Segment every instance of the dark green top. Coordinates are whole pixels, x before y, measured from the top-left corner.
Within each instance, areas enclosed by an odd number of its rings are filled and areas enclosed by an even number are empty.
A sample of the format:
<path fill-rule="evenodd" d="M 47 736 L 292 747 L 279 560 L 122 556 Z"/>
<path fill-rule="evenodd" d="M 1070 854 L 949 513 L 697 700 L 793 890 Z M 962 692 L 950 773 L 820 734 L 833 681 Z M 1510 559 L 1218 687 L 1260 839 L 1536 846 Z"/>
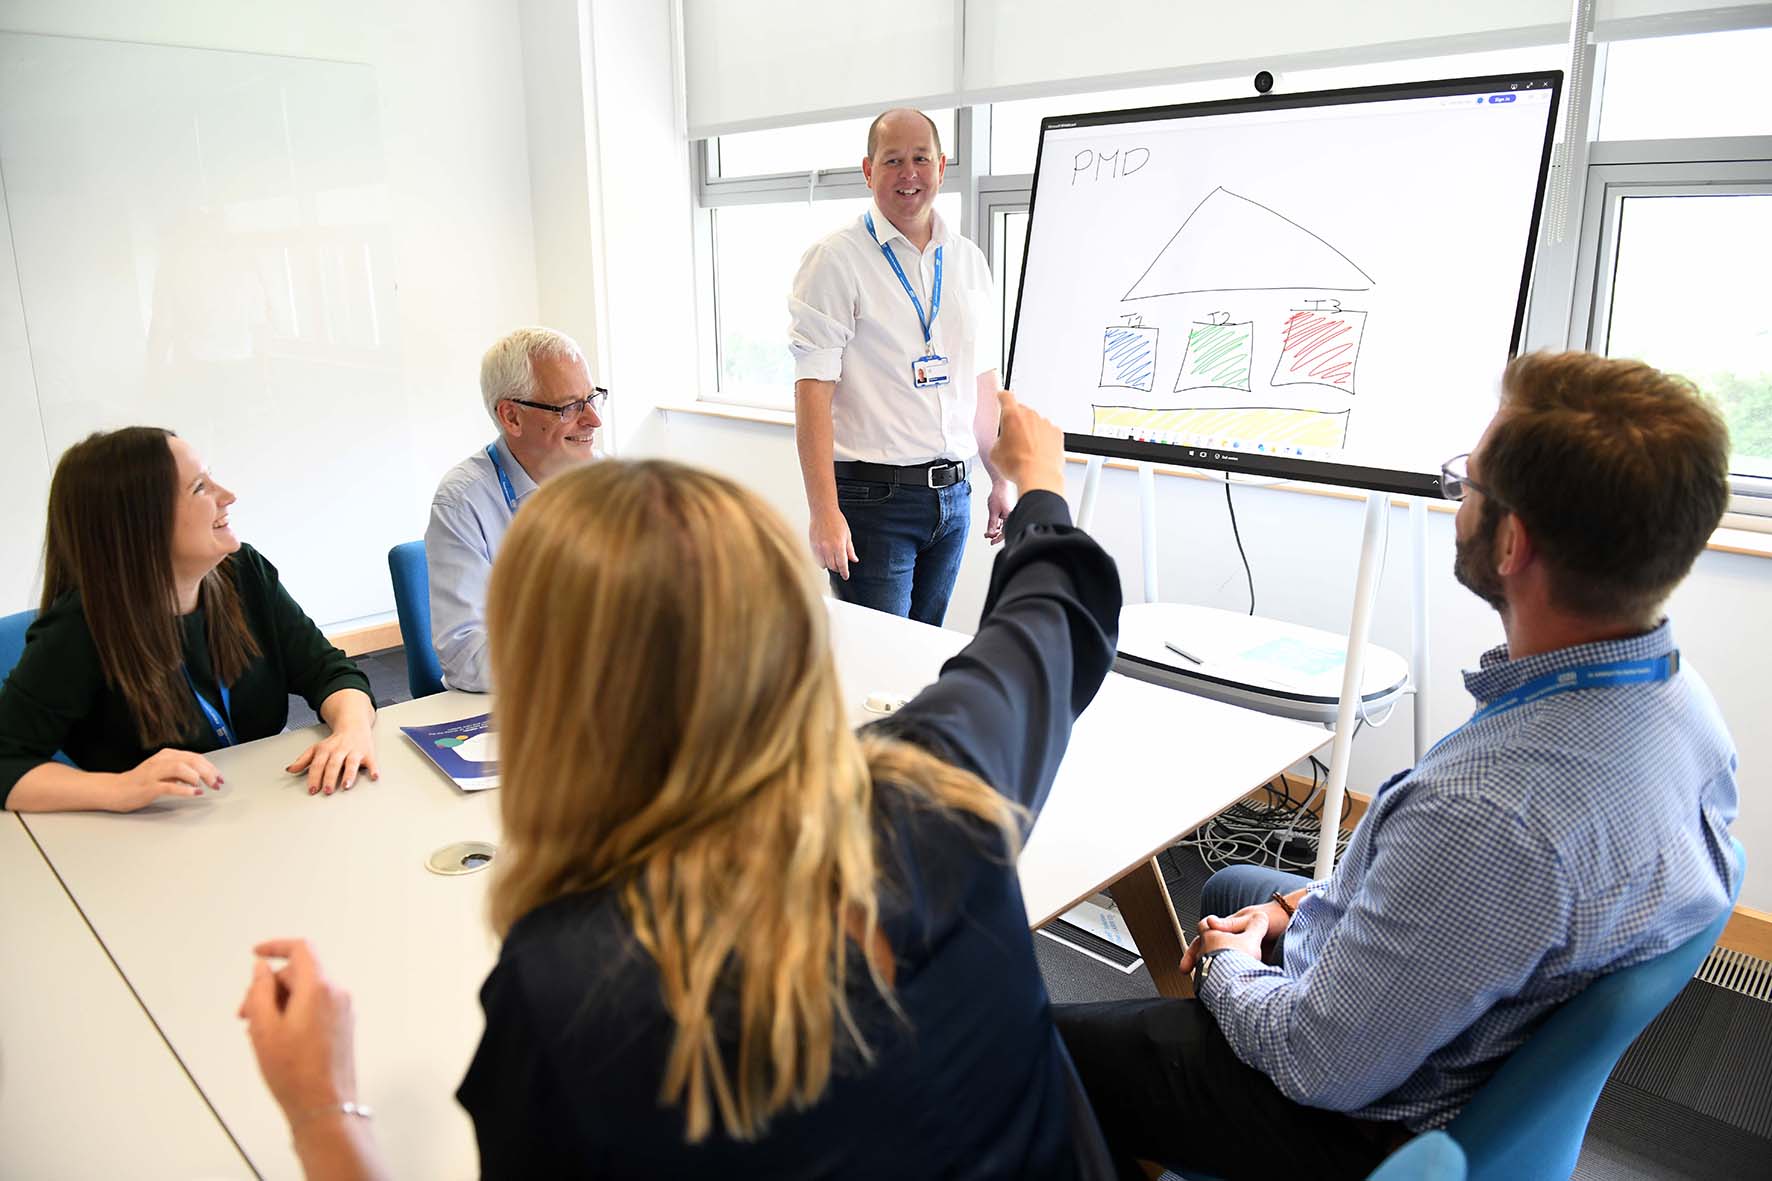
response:
<path fill-rule="evenodd" d="M 30 626 L 20 660 L 0 688 L 0 807 L 22 775 L 62 751 L 83 771 L 126 772 L 161 748 L 142 746 L 134 719 L 124 696 L 106 681 L 78 592 L 68 592 Z M 281 585 L 276 569 L 250 546 L 244 545 L 231 559 L 246 622 L 262 653 L 229 688 L 231 721 L 239 742 L 278 734 L 287 723 L 289 694 L 299 694 L 316 710 L 337 689 L 354 688 L 370 693 L 369 681 L 343 652 L 332 645 Z M 181 619 L 184 656 L 192 681 L 218 710 L 222 700 L 208 654 L 203 608 Z M 184 736 L 175 747 L 201 753 L 216 750 L 221 744 L 193 701 Z"/>

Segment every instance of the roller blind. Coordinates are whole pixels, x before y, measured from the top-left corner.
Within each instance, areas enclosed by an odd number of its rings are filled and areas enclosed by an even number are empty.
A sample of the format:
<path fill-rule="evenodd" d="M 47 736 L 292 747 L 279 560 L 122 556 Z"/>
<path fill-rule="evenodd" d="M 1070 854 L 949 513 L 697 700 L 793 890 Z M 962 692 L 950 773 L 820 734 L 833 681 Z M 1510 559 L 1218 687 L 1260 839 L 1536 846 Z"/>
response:
<path fill-rule="evenodd" d="M 1298 68 L 1557 42 L 1567 34 L 1570 0 L 1488 0 L 1483 4 L 1422 3 L 1418 0 L 1261 0 L 1232 8 L 1191 0 L 910 0 L 870 5 L 850 0 L 682 0 L 686 116 L 691 137 L 869 114 L 894 104 L 939 107 L 1229 74 L 1245 68 Z M 1604 39 L 1772 23 L 1772 4 L 1720 5 L 1711 0 L 1598 0 L 1595 35 Z"/>
<path fill-rule="evenodd" d="M 960 5 L 954 0 L 891 0 L 887 3 L 858 3 L 842 0 L 681 0 L 687 117 L 690 138 L 868 113 L 890 105 L 947 106 L 937 99 L 956 89 Z"/>

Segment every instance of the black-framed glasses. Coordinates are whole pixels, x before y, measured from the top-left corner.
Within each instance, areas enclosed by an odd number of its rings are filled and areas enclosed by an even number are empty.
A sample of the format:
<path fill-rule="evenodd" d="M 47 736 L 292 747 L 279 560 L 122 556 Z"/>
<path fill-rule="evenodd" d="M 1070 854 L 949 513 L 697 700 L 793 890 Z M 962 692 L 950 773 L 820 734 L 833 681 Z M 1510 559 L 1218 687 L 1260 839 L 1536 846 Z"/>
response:
<path fill-rule="evenodd" d="M 1474 480 L 1468 475 L 1469 453 L 1463 453 L 1448 460 L 1441 465 L 1442 482 L 1441 486 L 1443 497 L 1453 501 L 1461 501 L 1465 499 L 1468 489 L 1473 489 L 1492 500 L 1501 503 L 1488 488 Z"/>
<path fill-rule="evenodd" d="M 600 417 L 607 406 L 610 395 L 610 391 L 602 387 L 593 387 L 594 393 L 587 397 L 573 400 L 563 404 L 553 404 L 515 398 L 504 399 L 521 406 L 554 412 L 564 422 L 572 421 L 580 416 L 588 404 Z"/>

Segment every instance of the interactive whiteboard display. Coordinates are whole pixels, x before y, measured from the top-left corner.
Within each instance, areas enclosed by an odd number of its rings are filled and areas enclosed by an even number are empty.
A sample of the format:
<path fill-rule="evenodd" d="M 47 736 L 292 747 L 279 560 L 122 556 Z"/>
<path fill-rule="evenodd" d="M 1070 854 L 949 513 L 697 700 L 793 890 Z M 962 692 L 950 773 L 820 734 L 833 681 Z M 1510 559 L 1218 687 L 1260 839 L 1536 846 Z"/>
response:
<path fill-rule="evenodd" d="M 1062 425 L 1072 451 L 1438 496 L 1440 463 L 1473 446 L 1494 410 L 1499 374 L 1518 343 L 1562 75 L 1552 71 L 1044 119 L 1009 370 L 1018 397 Z"/>

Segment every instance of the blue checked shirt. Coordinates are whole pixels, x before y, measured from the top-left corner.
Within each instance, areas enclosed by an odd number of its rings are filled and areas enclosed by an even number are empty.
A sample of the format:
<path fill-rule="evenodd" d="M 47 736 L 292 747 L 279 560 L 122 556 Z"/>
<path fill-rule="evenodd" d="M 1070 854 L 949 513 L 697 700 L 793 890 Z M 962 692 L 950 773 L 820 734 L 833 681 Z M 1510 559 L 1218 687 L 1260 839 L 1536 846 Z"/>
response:
<path fill-rule="evenodd" d="M 1728 907 L 1735 868 L 1727 831 L 1737 812 L 1736 754 L 1709 689 L 1688 665 L 1664 682 L 1565 692 L 1468 724 L 1380 788 L 1333 876 L 1305 898 L 1285 933 L 1283 967 L 1269 967 L 1237 950 L 1216 956 L 1199 992 L 1240 1059 L 1267 1074 L 1294 1101 L 1424 1130 L 1446 1124 L 1543 1016 L 1600 974 L 1657 956 L 1700 931 Z M 1509 661 L 1505 646 L 1489 651 L 1464 681 L 1480 706 L 1545 673 L 1591 664 L 1659 657 L 1675 649 L 1669 623 L 1646 634 Z"/>

